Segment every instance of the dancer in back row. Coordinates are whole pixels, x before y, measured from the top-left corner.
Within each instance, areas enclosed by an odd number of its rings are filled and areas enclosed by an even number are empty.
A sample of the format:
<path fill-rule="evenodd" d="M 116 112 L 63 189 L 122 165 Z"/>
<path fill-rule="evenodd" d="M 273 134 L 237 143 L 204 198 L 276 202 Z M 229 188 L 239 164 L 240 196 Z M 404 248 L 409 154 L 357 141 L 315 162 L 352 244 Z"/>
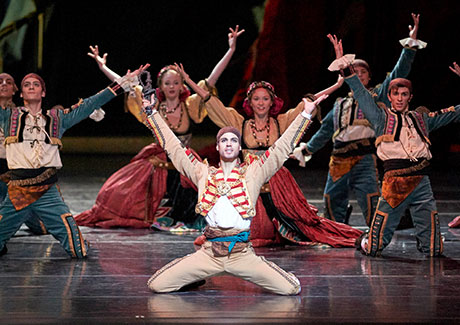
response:
<path fill-rule="evenodd" d="M 349 193 L 353 190 L 367 225 L 371 224 L 380 192 L 377 165 L 377 159 L 375 153 L 375 133 L 369 122 L 363 114 L 363 110 L 354 97 L 351 91 L 346 97 L 337 99 L 333 107 L 323 120 L 320 128 L 308 142 L 299 145 L 307 156 L 317 152 L 332 139 L 333 145 L 326 184 L 324 190 L 324 206 L 325 214 L 329 219 L 341 222 L 348 223 L 352 208 L 349 204 Z M 372 94 L 375 100 L 389 105 L 387 95 L 388 85 L 394 78 L 405 77 L 409 74 L 416 53 L 416 49 L 425 47 L 425 43 L 417 40 L 417 33 L 419 26 L 419 15 L 412 14 L 414 26 L 409 26 L 409 38 L 400 41 L 403 46 L 402 52 L 398 61 L 392 71 L 382 83 L 372 88 L 370 84 L 371 74 L 368 63 L 361 59 L 354 59 L 353 64 L 354 70 L 363 84 Z M 340 54 L 341 42 L 335 36 L 327 35 L 334 46 L 337 58 Z"/>
<path fill-rule="evenodd" d="M 197 193 L 193 184 L 185 177 L 179 174 L 169 160 L 161 147 L 155 142 L 143 148 L 133 159 L 130 163 L 113 174 L 103 185 L 99 192 L 93 207 L 75 217 L 78 224 L 86 226 L 107 228 L 114 227 L 148 228 L 154 225 L 154 229 L 188 231 L 192 229 L 199 230 L 204 226 L 204 220 L 194 210 Z M 142 112 L 142 96 L 150 96 L 155 90 L 159 100 L 156 108 L 167 124 L 185 146 L 190 147 L 192 138 L 191 131 L 194 125 L 202 122 L 207 115 L 202 98 L 195 94 L 191 95 L 175 65 L 168 65 L 160 70 L 157 77 L 157 89 L 152 88 L 150 82 L 144 82 L 144 87 L 139 87 L 126 98 L 126 107 L 140 122 L 144 122 L 145 116 Z M 206 80 L 202 80 L 198 85 L 212 89 L 234 53 L 238 36 L 245 31 L 237 26 L 228 33 L 229 49 L 213 70 Z M 96 60 L 100 69 L 111 80 L 117 77 L 116 73 L 109 69 L 106 65 L 107 53 L 100 57 L 98 46 L 92 47 L 90 56 Z"/>

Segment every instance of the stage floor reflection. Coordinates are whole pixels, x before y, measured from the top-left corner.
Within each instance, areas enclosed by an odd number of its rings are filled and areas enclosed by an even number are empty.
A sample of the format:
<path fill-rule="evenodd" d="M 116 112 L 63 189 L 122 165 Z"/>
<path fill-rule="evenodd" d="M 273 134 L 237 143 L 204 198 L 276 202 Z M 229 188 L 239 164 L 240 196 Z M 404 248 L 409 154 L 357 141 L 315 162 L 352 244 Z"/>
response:
<path fill-rule="evenodd" d="M 460 322 L 460 229 L 449 229 L 446 224 L 460 212 L 457 182 L 441 175 L 433 181 L 433 189 L 437 195 L 443 236 L 445 236 L 445 258 L 427 258 L 418 252 L 412 229 L 398 231 L 382 258 L 368 258 L 353 249 L 335 249 L 322 246 L 314 247 L 287 246 L 258 248 L 257 252 L 287 270 L 294 272 L 301 281 L 302 291 L 298 296 L 283 297 L 271 294 L 248 282 L 229 276 L 208 279 L 204 285 L 191 291 L 169 294 L 154 294 L 148 290 L 146 283 L 155 270 L 175 258 L 194 251 L 193 241 L 198 234 L 173 234 L 149 230 L 81 228 L 84 235 L 91 243 L 90 256 L 84 260 L 71 260 L 51 236 L 33 236 L 23 228 L 8 243 L 8 254 L 0 258 L 0 324 L 44 323 L 71 324 L 107 323 L 114 324 L 175 323 L 271 323 L 275 324 L 298 323 L 348 323 L 393 322 L 415 323 L 426 322 Z M 75 214 L 91 207 L 104 178 L 91 176 L 79 177 L 69 175 L 61 178 L 61 188 L 65 199 Z M 310 203 L 321 206 L 322 187 L 325 171 L 317 171 L 316 176 L 298 177 L 305 171 L 298 170 L 296 176 Z M 365 229 L 363 219 L 357 206 L 350 221 L 352 225 Z"/>

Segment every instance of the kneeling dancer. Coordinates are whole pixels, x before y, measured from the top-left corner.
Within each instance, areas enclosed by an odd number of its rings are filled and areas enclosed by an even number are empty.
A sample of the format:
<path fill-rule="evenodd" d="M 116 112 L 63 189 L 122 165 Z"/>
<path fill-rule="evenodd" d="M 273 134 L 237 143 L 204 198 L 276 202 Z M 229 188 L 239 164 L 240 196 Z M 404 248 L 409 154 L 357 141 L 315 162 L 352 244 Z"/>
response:
<path fill-rule="evenodd" d="M 255 203 L 262 187 L 283 164 L 298 143 L 310 123 L 315 106 L 328 96 L 322 96 L 314 102 L 304 101 L 304 109 L 279 139 L 259 158 L 252 158 L 241 163 L 238 157 L 241 150 L 241 133 L 233 127 L 224 127 L 218 132 L 216 148 L 220 156 L 220 168 L 210 167 L 207 163 L 199 162 L 191 152 L 183 146 L 156 111 L 149 116 L 146 123 L 168 155 L 177 170 L 195 183 L 199 193 L 196 211 L 204 216 L 208 224 L 205 230 L 206 241 L 197 252 L 174 260 L 157 271 L 148 281 L 148 287 L 155 292 L 169 292 L 176 291 L 188 285 L 216 275 L 230 274 L 254 283 L 277 294 L 288 295 L 298 294 L 301 289 L 299 280 L 291 273 L 285 271 L 272 262 L 268 261 L 263 257 L 256 255 L 249 241 L 249 230 L 252 218 L 255 214 Z"/>

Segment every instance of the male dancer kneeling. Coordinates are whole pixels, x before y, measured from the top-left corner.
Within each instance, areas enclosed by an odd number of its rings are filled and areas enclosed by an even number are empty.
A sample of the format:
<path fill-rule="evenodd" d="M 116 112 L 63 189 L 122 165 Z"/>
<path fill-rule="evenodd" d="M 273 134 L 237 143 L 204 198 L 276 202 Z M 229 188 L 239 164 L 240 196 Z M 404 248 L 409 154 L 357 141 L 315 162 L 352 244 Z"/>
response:
<path fill-rule="evenodd" d="M 232 127 L 224 127 L 218 132 L 216 148 L 220 155 L 220 168 L 212 167 L 197 160 L 190 150 L 184 147 L 160 116 L 156 110 L 148 117 L 146 123 L 168 155 L 177 170 L 186 176 L 197 186 L 199 195 L 196 211 L 204 216 L 208 224 L 205 231 L 206 241 L 198 252 L 176 259 L 160 269 L 149 279 L 148 286 L 152 291 L 160 293 L 176 291 L 184 287 L 215 275 L 230 274 L 252 282 L 272 292 L 283 295 L 297 295 L 301 289 L 299 280 L 291 273 L 285 271 L 272 262 L 254 253 L 249 241 L 249 231 L 252 218 L 255 214 L 255 204 L 261 188 L 283 164 L 300 140 L 310 123 L 315 110 L 315 106 L 328 96 L 321 96 L 314 102 L 304 101 L 305 108 L 276 142 L 259 158 L 254 158 L 241 163 L 238 157 L 241 149 L 241 136 L 238 130 Z"/>

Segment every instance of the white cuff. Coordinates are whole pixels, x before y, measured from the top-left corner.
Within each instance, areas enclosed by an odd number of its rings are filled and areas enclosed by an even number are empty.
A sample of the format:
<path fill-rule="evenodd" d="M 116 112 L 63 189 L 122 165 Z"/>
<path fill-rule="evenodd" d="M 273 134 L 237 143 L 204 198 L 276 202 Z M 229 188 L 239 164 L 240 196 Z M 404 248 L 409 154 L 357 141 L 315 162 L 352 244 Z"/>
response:
<path fill-rule="evenodd" d="M 406 47 L 422 49 L 426 47 L 427 45 L 427 43 L 420 40 L 418 40 L 408 37 L 409 38 L 402 39 L 399 41 L 402 46 Z"/>
<path fill-rule="evenodd" d="M 302 152 L 302 150 L 306 148 L 306 144 L 307 143 L 301 142 L 298 147 L 295 148 L 292 155 L 299 161 L 299 166 L 301 167 L 305 167 L 307 162 L 311 159 L 311 155 L 304 156 Z"/>
<path fill-rule="evenodd" d="M 125 92 L 127 92 L 131 90 L 136 86 L 139 85 L 139 80 L 137 76 L 125 76 L 127 75 L 124 76 L 116 79 L 115 82 L 116 82 L 122 87 Z"/>
<path fill-rule="evenodd" d="M 332 62 L 328 68 L 329 71 L 337 71 L 345 68 L 349 66 L 353 62 L 355 58 L 355 54 L 347 54 L 337 59 Z"/>
<path fill-rule="evenodd" d="M 99 109 L 95 109 L 88 117 L 97 122 L 101 121 L 105 116 L 105 111 L 101 108 L 97 108 Z"/>
<path fill-rule="evenodd" d="M 305 113 L 307 112 L 303 111 L 301 113 L 302 116 L 310 120 L 311 120 L 312 116 L 310 113 Z"/>

